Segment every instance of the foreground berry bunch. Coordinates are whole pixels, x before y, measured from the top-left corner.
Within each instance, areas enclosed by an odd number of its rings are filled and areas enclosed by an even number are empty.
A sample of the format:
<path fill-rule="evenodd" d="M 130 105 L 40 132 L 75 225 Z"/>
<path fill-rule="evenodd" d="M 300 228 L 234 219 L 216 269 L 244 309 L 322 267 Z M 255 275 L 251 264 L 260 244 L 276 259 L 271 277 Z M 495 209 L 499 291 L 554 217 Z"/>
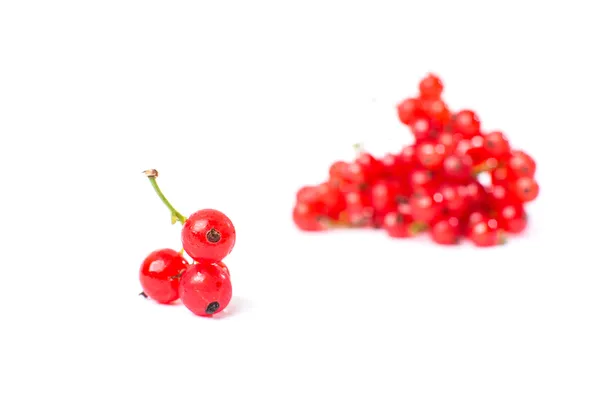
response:
<path fill-rule="evenodd" d="M 186 218 L 173 207 L 163 194 L 156 181 L 159 172 L 153 169 L 144 172 L 159 197 L 171 212 L 171 222 L 174 224 L 178 222 L 182 224 L 181 239 L 183 248 L 179 251 L 167 248 L 154 251 L 147 256 L 140 267 L 139 278 L 143 290 L 142 295 L 164 305 L 179 300 L 193 313 L 200 316 L 211 316 L 220 312 L 226 308 L 232 298 L 232 288 L 229 269 L 222 261 L 233 249 L 236 238 L 235 228 L 230 219 L 220 211 L 212 209 L 204 209 L 197 211 Z M 187 261 L 185 253 L 191 258 L 192 262 Z"/>
<path fill-rule="evenodd" d="M 298 228 L 305 231 L 321 231 L 340 227 L 363 228 L 383 228 L 389 236 L 396 238 L 409 238 L 427 231 L 434 242 L 444 245 L 456 245 L 466 236 L 475 246 L 488 247 L 505 243 L 507 234 L 520 234 L 527 226 L 527 216 L 524 206 L 536 199 L 539 193 L 539 185 L 535 179 L 536 163 L 526 151 L 512 148 L 506 135 L 499 131 L 482 132 L 479 118 L 473 110 L 452 111 L 442 97 L 444 86 L 439 77 L 430 74 L 420 81 L 417 96 L 405 99 L 396 106 L 400 122 L 410 129 L 415 141 L 395 153 L 376 158 L 358 145 L 356 158 L 352 162 L 336 161 L 329 167 L 329 180 L 318 185 L 302 187 L 297 193 L 293 219 Z M 483 186 L 481 176 L 486 174 L 490 183 Z"/>

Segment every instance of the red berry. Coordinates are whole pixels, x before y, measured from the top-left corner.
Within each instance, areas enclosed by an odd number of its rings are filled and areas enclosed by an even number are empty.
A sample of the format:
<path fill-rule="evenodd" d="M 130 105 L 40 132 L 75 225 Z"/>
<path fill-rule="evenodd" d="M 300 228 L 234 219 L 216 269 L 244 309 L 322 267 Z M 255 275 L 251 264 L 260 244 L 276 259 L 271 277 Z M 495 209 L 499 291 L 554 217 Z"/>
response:
<path fill-rule="evenodd" d="M 506 243 L 502 231 L 498 227 L 498 223 L 496 219 L 484 218 L 483 220 L 476 223 L 472 227 L 470 233 L 469 238 L 477 247 L 489 247 Z"/>
<path fill-rule="evenodd" d="M 366 190 L 354 189 L 355 190 L 350 190 L 344 193 L 345 200 L 346 204 L 346 210 L 357 210 L 366 208 L 371 206 L 371 201 L 370 194 Z"/>
<path fill-rule="evenodd" d="M 465 200 L 469 208 L 473 209 L 479 206 L 487 199 L 487 195 L 486 190 L 480 182 L 474 180 L 465 185 L 461 185 L 458 190 L 460 194 Z"/>
<path fill-rule="evenodd" d="M 397 104 L 397 110 L 398 116 L 400 120 L 403 124 L 407 125 L 411 124 L 414 120 L 422 114 L 419 99 L 409 98 Z"/>
<path fill-rule="evenodd" d="M 418 168 L 409 173 L 409 184 L 413 191 L 425 191 L 431 193 L 435 191 L 439 185 L 438 177 L 435 173 L 430 170 L 422 168 Z"/>
<path fill-rule="evenodd" d="M 508 169 L 504 166 L 499 166 L 495 168 L 490 172 L 491 179 L 491 183 L 493 184 L 497 184 L 506 186 L 507 185 L 508 173 Z"/>
<path fill-rule="evenodd" d="M 328 228 L 324 222 L 324 216 L 314 210 L 309 203 L 301 203 L 296 204 L 293 211 L 293 220 L 295 224 L 300 230 L 307 231 L 322 231 Z"/>
<path fill-rule="evenodd" d="M 407 238 L 415 236 L 424 229 L 425 225 L 415 222 L 410 214 L 403 214 L 396 211 L 392 211 L 385 215 L 383 222 L 383 228 L 391 238 Z"/>
<path fill-rule="evenodd" d="M 344 161 L 336 161 L 330 166 L 329 173 L 330 180 L 333 182 L 339 182 L 343 180 L 344 180 L 345 176 L 347 175 L 348 163 Z"/>
<path fill-rule="evenodd" d="M 466 150 L 465 154 L 471 158 L 473 162 L 473 165 L 477 166 L 485 161 L 489 156 L 486 149 L 484 147 L 484 140 L 483 136 L 477 134 L 473 136 L 470 140 L 470 147 Z"/>
<path fill-rule="evenodd" d="M 431 169 L 438 169 L 442 164 L 444 160 L 447 155 L 447 151 L 446 147 L 442 144 L 436 141 L 432 141 L 428 140 L 422 142 L 417 145 L 416 150 L 417 158 L 420 164 L 426 168 Z"/>
<path fill-rule="evenodd" d="M 410 205 L 412 210 L 412 214 L 415 220 L 421 222 L 428 223 L 435 219 L 441 213 L 442 209 L 441 203 L 443 199 L 439 196 L 431 195 L 424 192 L 416 192 L 410 199 Z"/>
<path fill-rule="evenodd" d="M 512 152 L 512 153 L 508 161 L 507 167 L 511 175 L 515 177 L 528 177 L 532 178 L 536 171 L 536 164 L 532 157 L 526 153 L 520 150 L 516 150 Z"/>
<path fill-rule="evenodd" d="M 424 118 L 417 118 L 410 124 L 410 128 L 415 138 L 416 142 L 428 139 L 433 137 L 432 132 L 432 128 L 430 123 L 428 119 Z"/>
<path fill-rule="evenodd" d="M 225 272 L 222 266 L 214 263 L 206 262 L 201 262 L 191 266 L 182 276 L 179 291 L 182 303 L 191 311 L 195 314 L 201 316 L 211 316 L 224 310 L 230 302 L 232 295 L 232 287 L 229 274 Z"/>
<path fill-rule="evenodd" d="M 526 228 L 527 222 L 526 214 L 522 204 L 515 202 L 511 202 L 500 206 L 497 210 L 498 217 L 497 218 L 499 227 L 509 233 L 516 234 L 521 233 Z"/>
<path fill-rule="evenodd" d="M 149 254 L 145 259 L 140 267 L 139 276 L 140 281 L 143 291 L 147 296 L 160 303 L 167 304 L 179 299 L 179 287 L 181 274 L 190 266 L 182 255 L 176 251 L 171 249 L 160 249 Z"/>
<path fill-rule="evenodd" d="M 461 134 L 468 138 L 472 137 L 480 132 L 480 122 L 477 114 L 470 110 L 463 110 L 454 115 L 453 127 L 456 132 Z"/>
<path fill-rule="evenodd" d="M 235 245 L 236 233 L 234 226 L 230 219 L 220 211 L 212 209 L 203 209 L 192 214 L 186 221 L 183 227 L 181 236 L 183 248 L 188 255 L 196 261 L 209 261 L 213 262 L 220 261 L 230 253 Z"/>
<path fill-rule="evenodd" d="M 523 176 L 525 177 L 518 178 L 514 184 L 513 191 L 515 195 L 521 202 L 525 203 L 530 202 L 534 200 L 538 197 L 539 193 L 539 186 L 536 180 L 530 177 Z"/>
<path fill-rule="evenodd" d="M 444 101 L 440 99 L 436 99 L 424 103 L 424 110 L 428 117 L 433 121 L 435 126 L 442 128 L 451 121 L 452 116 L 450 111 L 448 107 Z"/>
<path fill-rule="evenodd" d="M 499 159 L 503 159 L 509 156 L 510 152 L 510 145 L 508 140 L 502 132 L 498 131 L 494 131 L 487 134 L 483 135 L 484 141 L 484 147 L 487 153 L 492 157 Z"/>
<path fill-rule="evenodd" d="M 450 217 L 448 218 L 444 218 L 437 221 L 431 226 L 430 233 L 433 241 L 439 244 L 446 245 L 455 245 L 459 243 L 460 236 L 461 232 L 460 226 L 459 219 L 455 217 Z"/>
<path fill-rule="evenodd" d="M 443 91 L 443 84 L 440 78 L 433 74 L 429 74 L 419 82 L 419 90 L 421 97 L 426 98 L 439 98 Z"/>
<path fill-rule="evenodd" d="M 340 212 L 345 208 L 345 204 L 344 197 L 340 191 L 338 186 L 331 182 L 326 182 L 318 185 L 316 189 L 319 197 L 319 201 L 323 206 L 324 208 L 323 213 L 332 218 L 337 218 Z"/>
<path fill-rule="evenodd" d="M 450 132 L 441 132 L 437 138 L 438 142 L 442 144 L 446 147 L 448 154 L 454 153 L 456 150 L 460 141 L 461 141 L 461 136 L 458 134 Z"/>
<path fill-rule="evenodd" d="M 371 204 L 375 212 L 379 213 L 393 209 L 396 207 L 397 199 L 402 193 L 400 182 L 382 180 L 382 181 L 375 182 L 371 188 Z"/>
<path fill-rule="evenodd" d="M 407 172 L 413 169 L 417 164 L 416 149 L 414 145 L 409 145 L 404 147 L 398 155 L 398 162 L 402 167 L 402 172 Z"/>
<path fill-rule="evenodd" d="M 441 203 L 442 207 L 448 211 L 450 215 L 460 217 L 467 211 L 469 204 L 466 195 L 461 190 L 461 186 L 453 184 L 442 184 L 434 195 L 435 200 L 437 195 L 442 196 L 436 199 Z"/>
<path fill-rule="evenodd" d="M 362 151 L 356 157 L 355 163 L 361 166 L 366 179 L 369 181 L 379 178 L 383 172 L 383 167 L 380 161 L 370 154 L 366 152 Z"/>
<path fill-rule="evenodd" d="M 399 156 L 392 154 L 388 153 L 383 156 L 380 161 L 383 169 L 384 176 L 389 178 L 394 177 L 399 177 L 404 173 L 404 169 L 401 161 Z"/>
<path fill-rule="evenodd" d="M 466 236 L 470 236 L 473 227 L 478 223 L 487 219 L 488 217 L 486 213 L 479 209 L 474 209 L 465 217 L 467 218 L 463 220 L 464 224 L 463 228 L 464 228 L 463 232 Z"/>
<path fill-rule="evenodd" d="M 313 204 L 319 201 L 319 192 L 317 186 L 302 186 L 297 192 L 296 197 L 296 201 L 311 204 Z"/>
<path fill-rule="evenodd" d="M 471 177 L 472 167 L 472 161 L 469 156 L 465 155 L 452 154 L 445 159 L 442 166 L 444 175 L 451 180 L 457 181 L 461 182 L 467 180 Z"/>
<path fill-rule="evenodd" d="M 508 202 L 509 201 L 513 200 L 515 196 L 511 193 L 505 185 L 499 184 L 494 184 L 486 187 L 486 191 L 488 196 L 488 200 L 493 207 L 497 207 Z"/>
<path fill-rule="evenodd" d="M 222 268 L 223 271 L 229 276 L 230 276 L 230 273 L 228 267 L 221 261 L 214 263 L 216 265 Z"/>

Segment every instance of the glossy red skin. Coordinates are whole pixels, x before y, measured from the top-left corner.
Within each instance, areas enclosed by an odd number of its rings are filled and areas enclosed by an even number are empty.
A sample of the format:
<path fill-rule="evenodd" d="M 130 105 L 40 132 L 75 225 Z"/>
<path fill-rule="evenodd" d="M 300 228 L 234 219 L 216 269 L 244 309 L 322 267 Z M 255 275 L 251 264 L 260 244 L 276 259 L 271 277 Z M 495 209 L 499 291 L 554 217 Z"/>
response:
<path fill-rule="evenodd" d="M 517 202 L 511 202 L 502 205 L 496 210 L 499 227 L 505 231 L 512 234 L 518 234 L 525 230 L 527 223 L 527 217 L 523 205 Z"/>
<path fill-rule="evenodd" d="M 408 145 L 403 148 L 397 156 L 398 168 L 402 175 L 407 174 L 414 169 L 417 165 L 416 150 L 414 145 Z"/>
<path fill-rule="evenodd" d="M 181 233 L 183 247 L 186 253 L 195 261 L 205 261 L 216 262 L 221 260 L 231 253 L 236 241 L 236 233 L 234 225 L 228 217 L 223 213 L 217 210 L 211 209 L 203 209 L 194 213 L 186 220 Z M 215 243 L 210 242 L 207 237 L 208 232 L 213 228 L 220 233 L 220 240 Z"/>
<path fill-rule="evenodd" d="M 410 204 L 415 221 L 429 223 L 439 216 L 443 208 L 441 203 L 442 199 L 424 192 L 420 192 L 413 194 L 410 199 Z"/>
<path fill-rule="evenodd" d="M 425 191 L 429 193 L 433 193 L 439 186 L 440 182 L 438 176 L 430 170 L 422 168 L 415 168 L 409 175 L 409 185 L 413 191 Z"/>
<path fill-rule="evenodd" d="M 473 209 L 479 206 L 485 201 L 487 200 L 487 194 L 486 190 L 481 183 L 475 180 L 473 180 L 466 184 L 459 187 L 459 192 L 465 199 L 470 209 Z"/>
<path fill-rule="evenodd" d="M 471 176 L 473 165 L 472 161 L 470 157 L 466 155 L 451 154 L 443 160 L 442 169 L 444 175 L 451 181 L 463 182 L 469 180 Z"/>
<path fill-rule="evenodd" d="M 466 217 L 463 221 L 463 234 L 466 236 L 470 236 L 473 228 L 476 224 L 482 221 L 487 220 L 488 216 L 484 211 L 478 209 L 474 209 L 468 213 Z"/>
<path fill-rule="evenodd" d="M 509 177 L 508 170 L 505 166 L 499 166 L 490 171 L 491 183 L 495 185 L 499 185 L 508 186 L 508 181 Z"/>
<path fill-rule="evenodd" d="M 379 213 L 390 210 L 395 208 L 397 199 L 397 197 L 401 195 L 402 189 L 399 182 L 388 180 L 381 180 L 374 183 L 371 187 L 371 200 L 370 202 L 376 214 Z"/>
<path fill-rule="evenodd" d="M 449 183 L 443 183 L 438 189 L 434 197 L 438 194 L 441 196 L 441 201 L 442 207 L 446 209 L 449 215 L 457 217 L 460 217 L 467 212 L 469 204 L 466 195 L 461 190 L 461 186 Z"/>
<path fill-rule="evenodd" d="M 406 214 L 396 211 L 388 212 L 383 219 L 382 226 L 388 235 L 393 238 L 407 238 L 416 236 L 419 232 L 418 224 L 415 223 L 414 218 L 410 214 Z"/>
<path fill-rule="evenodd" d="M 419 92 L 421 97 L 426 98 L 431 98 L 436 99 L 440 97 L 442 93 L 444 88 L 442 80 L 438 76 L 434 74 L 429 74 L 419 82 Z"/>
<path fill-rule="evenodd" d="M 230 273 L 228 267 L 221 261 L 214 263 L 216 265 L 222 268 L 225 273 L 229 276 L 230 276 Z"/>
<path fill-rule="evenodd" d="M 538 197 L 539 193 L 539 185 L 535 179 L 528 177 L 524 176 L 516 180 L 514 184 L 511 188 L 514 194 L 521 202 L 525 203 L 530 202 L 534 200 Z"/>
<path fill-rule="evenodd" d="M 490 156 L 500 160 L 506 159 L 510 154 L 511 148 L 508 140 L 502 132 L 498 131 L 494 131 L 483 135 L 484 141 L 484 147 L 486 151 Z"/>
<path fill-rule="evenodd" d="M 188 263 L 180 253 L 171 249 L 161 249 L 153 252 L 148 255 L 143 262 L 140 268 L 139 275 L 140 282 L 144 293 L 150 298 L 160 303 L 165 304 L 171 303 L 179 298 L 179 288 L 180 282 L 179 278 L 183 272 L 189 267 Z"/>
<path fill-rule="evenodd" d="M 434 126 L 441 128 L 450 122 L 452 116 L 450 111 L 448 107 L 443 100 L 439 99 L 435 99 L 424 103 L 424 109 L 427 115 L 432 121 Z"/>
<path fill-rule="evenodd" d="M 416 118 L 410 125 L 410 129 L 414 136 L 417 143 L 424 140 L 431 139 L 432 137 L 432 127 L 430 121 L 426 118 Z"/>
<path fill-rule="evenodd" d="M 405 155 L 401 154 L 391 154 L 387 153 L 381 160 L 380 159 L 383 170 L 382 176 L 386 178 L 400 178 L 405 177 L 408 173 L 414 166 L 414 156 L 412 161 L 405 159 Z M 410 150 L 414 152 L 414 147 Z"/>
<path fill-rule="evenodd" d="M 516 199 L 515 195 L 511 192 L 507 186 L 499 184 L 494 184 L 485 188 L 488 197 L 488 201 L 492 207 L 496 208 L 500 206 Z"/>
<path fill-rule="evenodd" d="M 326 225 L 323 222 L 323 216 L 319 213 L 314 210 L 309 204 L 305 203 L 297 203 L 294 208 L 292 214 L 294 223 L 300 230 L 307 231 L 322 231 L 327 229 Z"/>
<path fill-rule="evenodd" d="M 502 232 L 498 227 L 498 223 L 496 219 L 484 218 L 483 220 L 478 222 L 473 225 L 470 231 L 469 238 L 477 247 L 489 247 L 499 245 L 504 243 Z"/>
<path fill-rule="evenodd" d="M 465 138 L 470 138 L 480 133 L 480 123 L 479 118 L 476 113 L 470 110 L 463 110 L 454 115 L 453 127 L 454 131 L 461 134 L 465 136 Z"/>
<path fill-rule="evenodd" d="M 343 180 L 344 178 L 347 174 L 348 167 L 348 163 L 344 161 L 336 161 L 330 166 L 329 173 L 330 179 L 331 181 L 336 183 Z"/>
<path fill-rule="evenodd" d="M 461 135 L 451 132 L 441 132 L 437 137 L 437 141 L 445 146 L 447 150 L 448 154 L 454 154 L 457 149 L 459 143 L 462 139 Z"/>
<path fill-rule="evenodd" d="M 525 177 L 529 177 L 533 178 L 536 171 L 536 164 L 532 157 L 523 151 L 516 150 L 512 152 L 512 153 L 507 163 L 507 167 L 509 172 L 509 176 L 514 178 Z"/>
<path fill-rule="evenodd" d="M 198 316 L 208 317 L 216 314 L 224 310 L 230 302 L 232 295 L 232 287 L 229 274 L 224 270 L 222 266 L 214 263 L 206 262 L 200 262 L 191 266 L 181 277 L 179 292 L 182 303 L 191 311 Z M 212 302 L 217 302 L 220 306 L 214 311 L 207 308 Z"/>
<path fill-rule="evenodd" d="M 363 175 L 363 181 L 360 182 L 370 183 L 379 178 L 383 176 L 384 172 L 384 168 L 380 161 L 370 154 L 363 151 L 358 154 L 354 163 L 359 166 L 362 171 Z"/>
<path fill-rule="evenodd" d="M 448 217 L 437 220 L 433 223 L 431 228 L 429 232 L 431 237 L 434 242 L 443 245 L 455 245 L 459 244 L 460 240 L 461 230 L 459 219 L 455 217 Z"/>
<path fill-rule="evenodd" d="M 318 199 L 323 206 L 323 212 L 328 216 L 335 219 L 345 208 L 345 199 L 338 186 L 331 182 L 326 182 L 317 186 Z"/>
<path fill-rule="evenodd" d="M 473 136 L 470 140 L 471 147 L 467 150 L 465 154 L 471 158 L 473 162 L 473 165 L 478 165 L 482 163 L 488 159 L 489 155 L 487 151 L 484 147 L 485 140 L 482 136 L 477 134 Z"/>
<path fill-rule="evenodd" d="M 417 159 L 422 166 L 428 169 L 432 170 L 439 169 L 442 165 L 447 155 L 447 148 L 443 144 L 436 141 L 430 140 L 425 140 L 418 144 L 416 148 Z"/>
<path fill-rule="evenodd" d="M 403 124 L 407 125 L 411 124 L 414 120 L 423 114 L 420 105 L 420 100 L 412 98 L 408 98 L 401 102 L 397 106 L 397 111 L 399 119 Z"/>
<path fill-rule="evenodd" d="M 370 192 L 366 190 L 354 189 L 355 190 L 350 190 L 344 193 L 347 211 L 358 211 L 371 206 L 371 199 Z"/>

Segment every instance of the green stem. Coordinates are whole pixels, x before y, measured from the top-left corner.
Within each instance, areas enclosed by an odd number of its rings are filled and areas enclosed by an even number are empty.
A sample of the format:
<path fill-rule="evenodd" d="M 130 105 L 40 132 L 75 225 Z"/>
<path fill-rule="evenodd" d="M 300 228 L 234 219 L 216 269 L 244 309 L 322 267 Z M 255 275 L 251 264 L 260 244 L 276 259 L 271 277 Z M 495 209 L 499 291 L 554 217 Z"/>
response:
<path fill-rule="evenodd" d="M 172 221 L 174 223 L 178 221 L 183 225 L 187 219 L 173 207 L 162 192 L 157 183 L 156 179 L 158 176 L 158 171 L 154 169 L 144 171 L 144 175 L 145 174 L 149 180 L 154 190 L 165 206 L 169 209 L 171 213 Z"/>

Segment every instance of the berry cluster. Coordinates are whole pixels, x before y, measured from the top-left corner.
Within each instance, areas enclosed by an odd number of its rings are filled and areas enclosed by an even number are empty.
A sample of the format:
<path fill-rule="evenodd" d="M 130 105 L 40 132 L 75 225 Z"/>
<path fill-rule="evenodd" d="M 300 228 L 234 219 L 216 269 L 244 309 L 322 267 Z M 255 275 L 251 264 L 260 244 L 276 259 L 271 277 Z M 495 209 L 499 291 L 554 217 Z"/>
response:
<path fill-rule="evenodd" d="M 445 245 L 456 245 L 463 236 L 471 240 L 476 246 L 487 247 L 505 243 L 506 234 L 518 234 L 525 229 L 528 219 L 523 205 L 538 197 L 539 187 L 534 177 L 536 164 L 532 157 L 522 150 L 512 149 L 506 136 L 500 131 L 482 132 L 479 117 L 471 110 L 451 111 L 441 96 L 444 86 L 439 77 L 430 74 L 420 81 L 418 95 L 404 100 L 397 105 L 398 119 L 411 130 L 415 142 L 406 146 L 398 153 L 377 158 L 358 146 L 356 158 L 352 162 L 336 161 L 329 167 L 329 180 L 318 185 L 302 187 L 297 193 L 293 219 L 298 228 L 305 231 L 318 231 L 342 227 L 361 227 L 382 228 L 393 238 L 406 238 L 427 231 L 434 242 Z M 481 174 L 487 174 L 491 183 L 484 186 L 480 181 Z"/>
<path fill-rule="evenodd" d="M 181 233 L 182 248 L 179 252 L 169 248 L 156 250 L 147 256 L 140 267 L 139 278 L 143 290 L 142 295 L 163 304 L 171 303 L 179 299 L 193 313 L 200 316 L 211 316 L 225 309 L 232 298 L 232 287 L 228 268 L 222 261 L 233 249 L 236 239 L 236 234 L 234 226 L 229 218 L 221 212 L 213 209 L 202 209 L 186 218 L 173 207 L 164 196 L 156 181 L 159 173 L 155 170 L 148 170 L 144 172 L 158 195 L 171 212 L 171 220 L 173 224 L 179 222 L 183 225 Z M 190 264 L 185 257 L 185 253 L 193 260 Z"/>

